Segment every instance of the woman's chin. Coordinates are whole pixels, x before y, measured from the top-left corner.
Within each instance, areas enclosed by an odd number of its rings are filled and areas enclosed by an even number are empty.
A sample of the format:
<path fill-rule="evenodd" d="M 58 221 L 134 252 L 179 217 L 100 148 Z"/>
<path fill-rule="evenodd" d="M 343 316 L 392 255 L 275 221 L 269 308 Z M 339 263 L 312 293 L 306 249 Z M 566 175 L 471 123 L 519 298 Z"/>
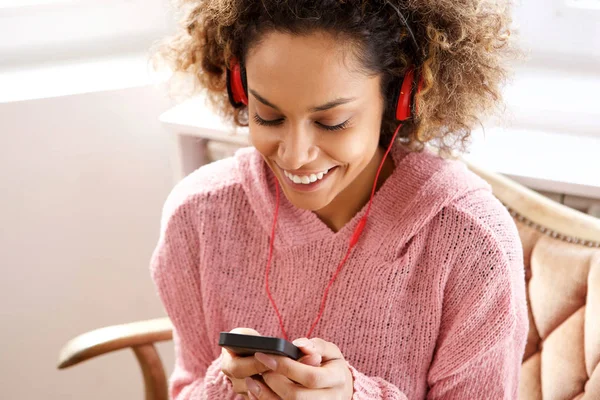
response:
<path fill-rule="evenodd" d="M 296 192 L 289 190 L 284 190 L 286 196 L 289 202 L 297 208 L 306 210 L 311 211 L 317 211 L 326 207 L 331 201 L 327 196 L 314 193 L 308 193 Z"/>

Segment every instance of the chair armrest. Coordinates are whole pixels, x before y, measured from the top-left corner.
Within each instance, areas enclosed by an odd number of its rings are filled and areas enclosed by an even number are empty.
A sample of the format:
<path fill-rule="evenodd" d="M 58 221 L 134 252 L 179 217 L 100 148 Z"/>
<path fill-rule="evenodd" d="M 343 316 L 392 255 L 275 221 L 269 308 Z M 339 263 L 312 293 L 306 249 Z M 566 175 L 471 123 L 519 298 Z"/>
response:
<path fill-rule="evenodd" d="M 63 369 L 103 354 L 126 348 L 141 346 L 158 342 L 171 340 L 173 327 L 169 318 L 161 318 L 124 324 L 105 327 L 82 334 L 69 341 L 62 349 L 59 356 L 58 368 Z"/>
<path fill-rule="evenodd" d="M 491 185 L 495 196 L 506 206 L 519 215 L 536 224 L 554 232 L 559 232 L 563 235 L 574 239 L 593 247 L 600 247 L 600 220 L 549 199 L 534 191 L 502 175 L 488 171 L 468 162 L 463 159 L 469 169 L 484 179 Z"/>

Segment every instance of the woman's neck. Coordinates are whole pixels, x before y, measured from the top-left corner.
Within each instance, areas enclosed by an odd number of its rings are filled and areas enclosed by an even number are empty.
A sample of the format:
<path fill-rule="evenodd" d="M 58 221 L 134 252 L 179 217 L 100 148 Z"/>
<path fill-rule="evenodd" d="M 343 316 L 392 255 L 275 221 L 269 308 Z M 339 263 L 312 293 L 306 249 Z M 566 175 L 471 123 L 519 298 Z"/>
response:
<path fill-rule="evenodd" d="M 376 152 L 372 159 L 362 172 L 358 175 L 352 183 L 341 192 L 325 207 L 315 212 L 319 218 L 335 232 L 339 231 L 348 222 L 367 204 L 370 198 L 373 185 L 380 163 L 386 151 L 379 146 Z M 388 154 L 382 169 L 377 183 L 376 190 L 378 190 L 385 181 L 392 173 L 395 167 L 391 154 Z"/>

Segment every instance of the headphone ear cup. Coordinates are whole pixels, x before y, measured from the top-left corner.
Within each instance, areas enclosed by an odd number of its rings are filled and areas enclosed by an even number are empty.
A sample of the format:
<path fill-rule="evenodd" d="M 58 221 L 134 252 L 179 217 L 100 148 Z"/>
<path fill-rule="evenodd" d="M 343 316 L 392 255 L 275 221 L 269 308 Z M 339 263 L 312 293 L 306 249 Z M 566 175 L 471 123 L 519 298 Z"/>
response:
<path fill-rule="evenodd" d="M 246 70 L 243 64 L 240 64 L 240 75 L 242 87 L 242 93 L 243 95 L 242 100 L 243 104 L 248 105 L 248 98 L 247 83 Z"/>
<path fill-rule="evenodd" d="M 236 58 L 231 58 L 230 67 L 227 71 L 226 75 L 227 81 L 226 83 L 229 100 L 233 107 L 240 108 L 248 104 L 248 100 L 245 88 L 246 88 L 245 82 L 246 80 L 245 71 Z"/>
<path fill-rule="evenodd" d="M 404 122 L 410 118 L 411 118 L 411 109 L 414 97 L 413 95 L 414 91 L 414 68 L 412 65 L 408 70 L 404 76 L 401 84 L 399 93 L 396 105 L 396 111 L 395 116 L 397 121 Z"/>
<path fill-rule="evenodd" d="M 235 108 L 239 108 L 239 103 L 235 101 L 232 86 L 232 78 L 231 76 L 232 74 L 230 69 L 226 69 L 226 85 L 228 96 L 229 101 L 231 105 Z"/>

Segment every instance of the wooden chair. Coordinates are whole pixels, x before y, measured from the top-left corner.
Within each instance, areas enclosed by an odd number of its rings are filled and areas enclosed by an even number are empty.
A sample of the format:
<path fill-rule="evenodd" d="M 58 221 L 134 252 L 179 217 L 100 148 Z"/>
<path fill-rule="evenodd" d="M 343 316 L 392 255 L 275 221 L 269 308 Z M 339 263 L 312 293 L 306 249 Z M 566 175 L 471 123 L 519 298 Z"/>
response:
<path fill-rule="evenodd" d="M 529 308 L 530 330 L 523 362 L 519 392 L 519 399 L 600 399 L 600 220 L 558 204 L 502 176 L 484 171 L 469 164 L 472 170 L 491 184 L 495 195 L 507 208 L 517 224 L 523 244 Z M 168 400 L 167 379 L 154 343 L 172 339 L 172 326 L 168 318 L 152 320 L 108 327 L 82 334 L 66 344 L 60 353 L 58 368 L 63 369 L 100 355 L 122 349 L 131 348 L 138 359 L 145 385 L 145 400 Z"/>

